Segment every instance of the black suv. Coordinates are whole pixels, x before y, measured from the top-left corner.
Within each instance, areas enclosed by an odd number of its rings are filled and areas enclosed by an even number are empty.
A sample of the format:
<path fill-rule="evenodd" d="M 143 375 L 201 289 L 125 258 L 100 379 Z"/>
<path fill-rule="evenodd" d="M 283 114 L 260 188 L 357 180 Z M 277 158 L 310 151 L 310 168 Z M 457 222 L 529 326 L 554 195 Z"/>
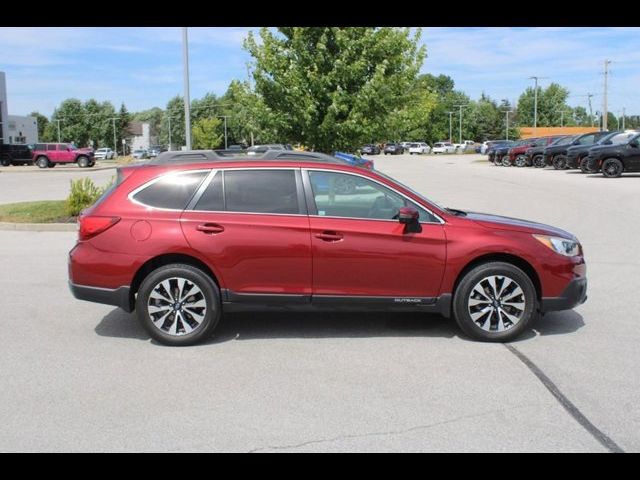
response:
<path fill-rule="evenodd" d="M 603 142 L 621 132 L 617 131 L 613 132 L 605 131 L 584 135 L 578 139 L 578 144 L 571 146 L 567 149 L 566 160 L 566 168 L 572 169 L 576 168 L 580 168 L 583 173 L 588 173 L 587 166 L 587 156 L 590 148 L 596 145 L 602 144 Z"/>
<path fill-rule="evenodd" d="M 558 135 L 554 136 L 542 137 L 535 142 L 535 145 L 527 150 L 524 155 L 525 159 L 524 160 L 526 166 L 531 166 L 542 163 L 538 166 L 544 166 L 543 153 L 544 149 L 549 146 L 566 137 L 566 135 Z M 518 162 L 518 157 L 515 164 L 519 167 Z"/>
<path fill-rule="evenodd" d="M 640 132 L 636 131 L 620 133 L 607 140 L 604 144 L 592 147 L 589 151 L 588 158 L 588 165 L 591 171 L 596 171 L 601 170 L 604 176 L 610 178 L 615 178 L 626 172 L 640 172 Z"/>
<path fill-rule="evenodd" d="M 543 150 L 543 156 L 544 164 L 538 163 L 533 166 L 540 168 L 547 166 L 552 166 L 557 170 L 561 170 L 566 168 L 566 160 L 567 150 L 570 146 L 575 145 L 577 140 L 581 135 L 572 135 L 561 139 L 550 145 Z"/>
<path fill-rule="evenodd" d="M 385 145 L 384 152 L 385 155 L 390 154 L 403 154 L 404 150 L 403 146 L 397 143 L 389 143 Z"/>

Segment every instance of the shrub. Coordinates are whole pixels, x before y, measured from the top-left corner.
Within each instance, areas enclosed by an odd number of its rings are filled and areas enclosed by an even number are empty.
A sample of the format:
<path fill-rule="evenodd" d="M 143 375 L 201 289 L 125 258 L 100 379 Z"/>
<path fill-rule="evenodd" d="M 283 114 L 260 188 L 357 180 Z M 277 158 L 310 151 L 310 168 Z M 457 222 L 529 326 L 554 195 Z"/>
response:
<path fill-rule="evenodd" d="M 81 211 L 95 203 L 110 185 L 103 188 L 97 187 L 90 179 L 86 177 L 75 181 L 71 180 L 71 190 L 65 205 L 67 215 L 75 217 L 79 215 Z"/>

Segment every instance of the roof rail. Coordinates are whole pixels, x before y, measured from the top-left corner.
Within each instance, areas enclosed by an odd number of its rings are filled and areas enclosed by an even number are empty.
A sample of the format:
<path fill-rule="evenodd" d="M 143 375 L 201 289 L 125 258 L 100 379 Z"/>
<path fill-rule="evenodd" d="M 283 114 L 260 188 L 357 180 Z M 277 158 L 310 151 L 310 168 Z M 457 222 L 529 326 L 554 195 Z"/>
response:
<path fill-rule="evenodd" d="M 325 154 L 317 152 L 296 151 L 288 150 L 270 150 L 253 154 L 249 154 L 245 151 L 231 150 L 191 150 L 187 151 L 176 151 L 164 152 L 146 163 L 152 165 L 176 163 L 181 162 L 187 163 L 221 161 L 307 161 L 340 164 L 350 164 L 345 160 Z"/>

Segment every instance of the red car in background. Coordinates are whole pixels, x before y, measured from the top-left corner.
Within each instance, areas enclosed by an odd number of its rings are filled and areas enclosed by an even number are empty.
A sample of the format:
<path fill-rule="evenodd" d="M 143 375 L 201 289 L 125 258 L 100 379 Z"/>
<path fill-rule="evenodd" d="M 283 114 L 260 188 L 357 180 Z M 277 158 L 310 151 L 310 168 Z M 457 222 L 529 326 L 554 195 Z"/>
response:
<path fill-rule="evenodd" d="M 147 164 L 119 168 L 115 185 L 79 217 L 79 239 L 69 254 L 69 286 L 77 299 L 119 306 L 129 312 L 135 309 L 139 320 L 153 338 L 168 345 L 190 345 L 204 340 L 212 334 L 223 312 L 280 308 L 287 310 L 407 311 L 438 314 L 454 318 L 468 336 L 484 341 L 509 341 L 521 334 L 540 312 L 570 309 L 586 300 L 586 267 L 580 243 L 572 234 L 554 227 L 528 221 L 442 207 L 382 173 L 350 164 L 345 160 L 308 152 L 268 152 L 260 157 L 218 155 L 215 151 L 165 152 Z M 347 190 L 340 187 L 348 183 L 354 187 Z"/>
<path fill-rule="evenodd" d="M 516 145 L 508 150 L 507 154 L 503 156 L 501 162 L 502 166 L 511 166 L 516 165 L 516 161 L 524 166 L 526 165 L 526 151 L 532 147 L 536 146 L 536 142 L 540 140 L 539 138 L 531 138 L 522 140 Z"/>
<path fill-rule="evenodd" d="M 32 156 L 34 164 L 41 168 L 53 168 L 57 164 L 61 164 L 76 163 L 80 168 L 85 168 L 94 166 L 95 162 L 93 149 L 89 148 L 78 148 L 69 143 L 39 143 L 35 145 Z"/>

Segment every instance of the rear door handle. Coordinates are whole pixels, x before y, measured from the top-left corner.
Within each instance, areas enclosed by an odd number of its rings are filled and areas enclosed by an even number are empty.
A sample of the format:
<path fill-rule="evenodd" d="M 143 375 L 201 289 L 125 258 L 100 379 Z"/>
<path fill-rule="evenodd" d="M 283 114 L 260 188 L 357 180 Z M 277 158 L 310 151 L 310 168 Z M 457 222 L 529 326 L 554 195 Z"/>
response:
<path fill-rule="evenodd" d="M 335 242 L 339 241 L 343 239 L 343 235 L 340 233 L 335 232 L 331 231 L 323 231 L 325 232 L 315 234 L 315 237 L 324 241 L 329 242 Z"/>
<path fill-rule="evenodd" d="M 206 234 L 212 234 L 210 235 L 221 233 L 224 231 L 224 227 L 220 225 L 211 223 L 205 223 L 203 224 L 199 224 L 196 228 L 196 230 L 200 231 Z"/>

